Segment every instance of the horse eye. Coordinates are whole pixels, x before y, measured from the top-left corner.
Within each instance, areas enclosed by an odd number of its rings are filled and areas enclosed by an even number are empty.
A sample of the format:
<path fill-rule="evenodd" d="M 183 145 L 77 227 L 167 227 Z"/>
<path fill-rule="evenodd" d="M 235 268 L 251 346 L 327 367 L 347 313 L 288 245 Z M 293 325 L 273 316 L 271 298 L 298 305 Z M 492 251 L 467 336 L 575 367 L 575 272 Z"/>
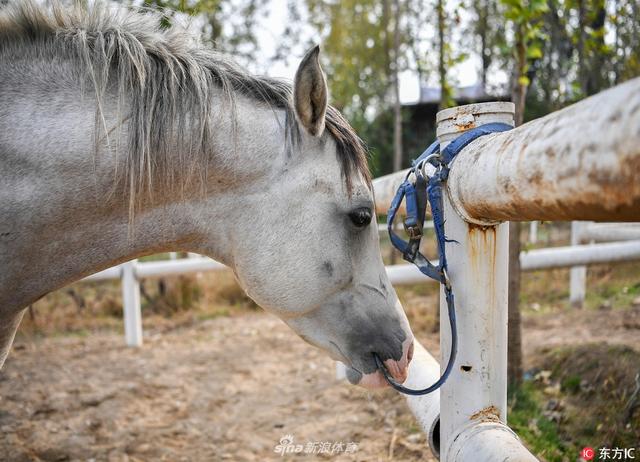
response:
<path fill-rule="evenodd" d="M 368 208 L 364 207 L 360 208 L 354 210 L 349 213 L 349 217 L 351 221 L 356 227 L 361 228 L 368 226 L 371 222 L 372 218 L 372 211 Z"/>

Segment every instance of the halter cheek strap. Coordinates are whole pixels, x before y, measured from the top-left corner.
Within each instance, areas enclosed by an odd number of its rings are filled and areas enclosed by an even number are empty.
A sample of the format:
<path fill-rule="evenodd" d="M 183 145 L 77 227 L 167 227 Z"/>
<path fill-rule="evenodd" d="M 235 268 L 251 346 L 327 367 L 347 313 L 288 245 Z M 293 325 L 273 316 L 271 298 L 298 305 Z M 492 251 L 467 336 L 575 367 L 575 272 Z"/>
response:
<path fill-rule="evenodd" d="M 448 309 L 448 314 L 451 330 L 451 350 L 447 365 L 440 378 L 433 384 L 425 389 L 415 390 L 407 388 L 393 380 L 379 356 L 374 353 L 376 364 L 389 384 L 398 391 L 410 395 L 424 395 L 437 390 L 447 379 L 453 367 L 457 353 L 457 334 L 454 296 L 447 272 L 447 264 L 445 246 L 447 242 L 456 242 L 446 238 L 445 234 L 443 206 L 443 193 L 449 173 L 449 166 L 459 152 L 477 138 L 493 133 L 510 130 L 512 126 L 501 123 L 491 123 L 467 131 L 455 139 L 441 152 L 437 141 L 431 144 L 413 163 L 408 175 L 398 189 L 387 214 L 387 227 L 391 242 L 402 254 L 404 259 L 416 265 L 423 274 L 442 284 Z M 419 250 L 422 237 L 427 202 L 429 203 L 434 224 L 439 259 L 437 265 L 428 260 Z M 403 224 L 409 238 L 407 242 L 394 232 L 394 220 L 404 198 L 406 214 Z M 435 171 L 430 177 L 426 173 L 427 163 L 435 167 Z"/>

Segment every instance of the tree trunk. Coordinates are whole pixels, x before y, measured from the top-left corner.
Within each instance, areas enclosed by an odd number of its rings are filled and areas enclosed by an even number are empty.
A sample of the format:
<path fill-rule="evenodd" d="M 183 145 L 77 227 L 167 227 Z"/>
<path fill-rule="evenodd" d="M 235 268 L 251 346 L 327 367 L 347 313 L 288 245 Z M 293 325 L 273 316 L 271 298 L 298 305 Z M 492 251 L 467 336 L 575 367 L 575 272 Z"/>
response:
<path fill-rule="evenodd" d="M 526 98 L 527 86 L 526 84 L 522 83 L 521 79 L 525 77 L 526 59 L 526 54 L 525 33 L 522 26 L 519 26 L 519 30 L 517 31 L 516 56 L 516 65 L 515 80 L 513 88 L 512 100 L 515 105 L 515 125 L 518 126 L 522 124 L 524 120 L 524 115 Z"/>
<path fill-rule="evenodd" d="M 614 77 L 613 84 L 617 86 L 620 82 L 620 78 L 621 62 L 618 53 L 621 48 L 620 45 L 620 19 L 618 16 L 618 0 L 613 0 L 614 22 L 614 58 L 613 65 Z"/>
<path fill-rule="evenodd" d="M 508 306 L 508 383 L 517 385 L 521 383 L 523 371 L 522 360 L 521 319 L 519 303 L 521 274 L 519 257 L 521 249 L 520 240 L 520 232 L 521 226 L 519 222 L 509 222 L 509 255 Z M 512 100 L 515 104 L 515 126 L 523 124 L 526 98 L 527 85 L 521 81 L 526 67 L 526 37 L 523 29 L 521 25 L 516 34 L 516 64 L 515 81 L 513 89 Z"/>
<path fill-rule="evenodd" d="M 587 84 L 588 86 L 588 72 L 586 60 L 585 46 L 586 38 L 586 8 L 584 4 L 584 0 L 578 0 L 578 41 L 577 45 L 578 65 L 578 78 L 582 95 L 582 97 L 586 97 L 588 93 Z"/>
<path fill-rule="evenodd" d="M 588 61 L 586 77 L 586 96 L 596 94 L 609 86 L 609 79 L 607 73 L 607 56 L 604 51 L 597 51 L 587 57 Z M 591 18 L 589 25 L 592 32 L 592 36 L 591 41 L 593 41 L 592 47 L 596 50 L 606 50 L 605 35 L 606 12 L 604 3 L 600 3 L 595 10 L 590 13 Z"/>
<path fill-rule="evenodd" d="M 393 67 L 392 71 L 393 77 L 394 101 L 394 147 L 393 170 L 398 172 L 402 166 L 403 151 L 402 148 L 402 121 L 401 106 L 399 92 L 399 59 L 400 37 L 400 22 L 401 10 L 399 0 L 394 0 L 394 6 L 395 14 L 393 44 Z"/>
<path fill-rule="evenodd" d="M 520 264 L 519 260 L 520 248 L 520 232 L 521 226 L 520 222 L 509 222 L 509 261 L 508 302 L 508 383 L 511 385 L 519 385 L 522 381 L 523 374 L 522 357 L 521 322 L 521 316 L 519 306 L 520 284 Z"/>
<path fill-rule="evenodd" d="M 384 33 L 383 47 L 384 51 L 384 63 L 386 74 L 387 79 L 392 81 L 392 65 L 391 63 L 393 59 L 391 55 L 390 32 L 389 28 L 391 14 L 390 7 L 390 0 L 384 0 L 382 6 L 383 4 L 382 19 L 382 29 Z"/>
<path fill-rule="evenodd" d="M 437 6 L 438 26 L 438 49 L 439 53 L 438 62 L 438 68 L 441 92 L 440 103 L 440 110 L 450 106 L 450 98 L 449 89 L 447 83 L 445 47 L 444 39 L 445 37 L 445 23 L 444 0 L 438 0 Z"/>
<path fill-rule="evenodd" d="M 489 17 L 489 0 L 480 1 L 476 0 L 475 7 L 478 17 L 476 27 L 476 32 L 479 37 L 480 41 L 481 73 L 480 78 L 483 91 L 485 94 L 487 91 L 487 76 L 489 67 L 491 63 L 491 51 L 489 47 L 488 40 L 489 27 L 488 23 Z"/>

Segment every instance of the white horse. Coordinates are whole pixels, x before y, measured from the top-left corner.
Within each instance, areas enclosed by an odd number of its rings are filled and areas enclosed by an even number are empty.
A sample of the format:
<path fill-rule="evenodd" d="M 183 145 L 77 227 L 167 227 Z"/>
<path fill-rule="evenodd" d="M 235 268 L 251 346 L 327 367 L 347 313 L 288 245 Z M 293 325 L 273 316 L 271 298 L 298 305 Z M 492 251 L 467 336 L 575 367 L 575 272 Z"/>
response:
<path fill-rule="evenodd" d="M 327 85 L 318 61 L 318 46 L 307 53 L 298 68 L 293 87 L 270 78 L 251 76 L 226 57 L 199 45 L 177 26 L 162 30 L 157 14 L 96 5 L 83 8 L 43 7 L 31 0 L 22 0 L 0 11 L 0 367 L 5 360 L 24 309 L 45 294 L 105 268 L 155 252 L 187 251 L 205 254 L 229 266 L 250 298 L 288 324 L 299 336 L 347 365 L 350 382 L 373 388 L 386 385 L 371 354 L 377 353 L 399 383 L 405 380 L 414 340 L 405 315 L 386 274 L 380 254 L 373 196 L 363 144 L 337 110 L 327 104 Z"/>

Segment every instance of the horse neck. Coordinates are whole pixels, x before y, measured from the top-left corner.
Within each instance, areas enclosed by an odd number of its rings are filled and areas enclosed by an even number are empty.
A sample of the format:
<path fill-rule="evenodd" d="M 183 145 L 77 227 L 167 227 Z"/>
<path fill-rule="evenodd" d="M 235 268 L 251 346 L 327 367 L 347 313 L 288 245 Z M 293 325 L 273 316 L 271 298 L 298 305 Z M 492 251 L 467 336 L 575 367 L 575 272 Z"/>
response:
<path fill-rule="evenodd" d="M 7 270 L 0 273 L 0 307 L 20 308 L 34 301 L 42 295 L 89 274 L 139 256 L 166 251 L 192 251 L 206 254 L 224 263 L 231 263 L 233 237 L 239 220 L 234 211 L 241 209 L 247 193 L 269 177 L 283 151 L 283 139 L 265 139 L 264 133 L 278 133 L 282 130 L 272 110 L 238 98 L 236 123 L 234 127 L 228 114 L 216 114 L 212 157 L 216 164 L 210 168 L 206 184 L 182 189 L 179 197 L 164 193 L 161 182 L 156 186 L 152 200 L 144 200 L 136 207 L 134 218 L 130 219 L 129 202 L 122 190 L 114 187 L 114 179 L 124 168 L 125 152 L 118 155 L 108 149 L 94 155 L 93 129 L 96 104 L 92 98 L 54 89 L 32 97 L 26 74 L 19 83 L 13 74 L 14 84 L 22 87 L 9 89 L 7 85 L 0 85 L 0 164 L 5 182 L 0 188 L 0 235 L 8 237 L 0 241 L 0 264 Z M 105 101 L 104 108 L 106 127 L 116 127 L 119 120 L 116 101 Z M 110 145 L 126 146 L 126 129 L 117 131 L 123 139 L 117 144 L 111 136 Z M 250 157 L 257 152 L 261 155 L 259 166 Z"/>

